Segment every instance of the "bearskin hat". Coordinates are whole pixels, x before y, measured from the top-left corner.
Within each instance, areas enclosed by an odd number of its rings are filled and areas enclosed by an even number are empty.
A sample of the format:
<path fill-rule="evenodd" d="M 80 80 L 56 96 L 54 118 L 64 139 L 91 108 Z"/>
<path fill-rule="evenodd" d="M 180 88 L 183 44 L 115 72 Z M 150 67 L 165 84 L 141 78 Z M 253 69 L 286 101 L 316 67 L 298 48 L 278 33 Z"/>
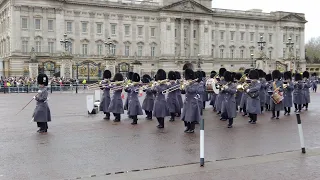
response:
<path fill-rule="evenodd" d="M 132 77 L 132 81 L 135 82 L 140 82 L 140 77 L 138 73 L 134 73 Z"/>
<path fill-rule="evenodd" d="M 211 71 L 210 74 L 216 74 L 216 71 Z"/>
<path fill-rule="evenodd" d="M 312 76 L 317 76 L 317 73 L 312 73 Z"/>
<path fill-rule="evenodd" d="M 176 73 L 173 71 L 169 71 L 168 75 L 168 79 L 171 80 L 176 80 L 177 78 L 176 77 Z"/>
<path fill-rule="evenodd" d="M 265 74 L 263 70 L 259 69 L 258 68 L 259 78 L 265 78 Z"/>
<path fill-rule="evenodd" d="M 242 74 L 240 73 L 236 73 L 235 75 L 235 79 L 238 80 L 240 80 L 242 76 Z"/>
<path fill-rule="evenodd" d="M 300 80 L 301 82 L 302 78 L 302 75 L 300 73 L 296 73 L 294 77 L 295 77 L 295 81 L 299 81 Z"/>
<path fill-rule="evenodd" d="M 244 72 L 244 74 L 248 76 L 250 71 L 250 69 L 246 69 Z"/>
<path fill-rule="evenodd" d="M 287 71 L 286 73 L 285 71 L 283 75 L 285 80 L 290 79 L 291 80 L 292 79 L 292 75 L 291 71 Z"/>
<path fill-rule="evenodd" d="M 310 75 L 308 71 L 304 71 L 303 74 L 303 78 L 309 78 Z"/>
<path fill-rule="evenodd" d="M 206 77 L 206 73 L 203 71 L 201 71 L 202 75 L 202 77 Z"/>
<path fill-rule="evenodd" d="M 216 76 L 217 72 L 216 74 L 216 71 L 211 71 L 210 78 L 214 78 L 212 77 Z"/>
<path fill-rule="evenodd" d="M 49 79 L 48 78 L 46 74 L 39 74 L 37 78 L 37 83 L 41 85 L 47 86 L 48 84 Z"/>
<path fill-rule="evenodd" d="M 124 79 L 122 74 L 120 73 L 116 73 L 114 77 L 113 81 L 123 81 Z"/>
<path fill-rule="evenodd" d="M 193 64 L 191 63 L 185 63 L 183 67 L 183 70 L 190 69 L 194 70 L 193 69 Z"/>
<path fill-rule="evenodd" d="M 112 76 L 110 71 L 109 70 L 105 70 L 103 74 L 103 78 L 106 79 L 110 79 L 111 77 Z"/>
<path fill-rule="evenodd" d="M 225 81 L 229 82 L 233 81 L 232 73 L 228 71 L 225 71 L 223 75 L 223 76 L 225 80 Z"/>
<path fill-rule="evenodd" d="M 195 74 L 193 70 L 191 69 L 186 69 L 184 72 L 184 76 L 186 80 L 194 80 L 195 78 Z"/>
<path fill-rule="evenodd" d="M 259 79 L 259 75 L 258 71 L 257 71 L 253 69 L 249 71 L 249 78 L 252 79 Z"/>
<path fill-rule="evenodd" d="M 195 78 L 199 79 L 198 80 L 198 82 L 202 81 L 203 75 L 202 77 L 202 72 L 200 71 L 196 71 L 195 74 Z"/>
<path fill-rule="evenodd" d="M 181 75 L 180 72 L 176 71 L 175 70 L 176 78 L 177 79 L 181 79 Z"/>
<path fill-rule="evenodd" d="M 142 76 L 142 81 L 141 79 L 142 83 L 150 83 L 152 79 L 148 74 L 146 74 Z"/>
<path fill-rule="evenodd" d="M 160 80 L 165 80 L 166 78 L 166 73 L 163 69 L 159 69 L 157 72 L 155 80 L 157 81 Z"/>
<path fill-rule="evenodd" d="M 219 71 L 219 76 L 222 77 L 224 73 L 225 71 L 226 73 L 226 69 L 224 68 L 220 68 Z"/>
<path fill-rule="evenodd" d="M 132 80 L 133 74 L 135 73 L 131 72 L 128 72 L 127 76 L 128 80 Z"/>
<path fill-rule="evenodd" d="M 272 73 L 272 79 L 280 79 L 281 77 L 281 72 L 278 70 L 274 70 Z"/>
<path fill-rule="evenodd" d="M 266 75 L 266 81 L 271 81 L 272 79 L 272 75 L 270 73 Z"/>

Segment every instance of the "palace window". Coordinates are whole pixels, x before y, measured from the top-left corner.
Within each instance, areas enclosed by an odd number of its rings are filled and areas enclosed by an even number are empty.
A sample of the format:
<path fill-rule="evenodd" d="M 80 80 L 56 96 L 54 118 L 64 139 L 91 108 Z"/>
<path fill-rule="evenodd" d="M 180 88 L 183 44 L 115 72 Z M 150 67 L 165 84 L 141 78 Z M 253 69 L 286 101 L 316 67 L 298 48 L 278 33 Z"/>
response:
<path fill-rule="evenodd" d="M 143 46 L 139 45 L 138 47 L 138 51 L 137 56 L 141 57 L 143 52 Z"/>
<path fill-rule="evenodd" d="M 233 32 L 230 32 L 230 40 L 233 41 L 234 40 L 234 36 L 235 32 L 231 31 Z"/>
<path fill-rule="evenodd" d="M 286 55 L 286 48 L 284 48 L 283 51 L 283 59 L 285 59 Z"/>
<path fill-rule="evenodd" d="M 54 21 L 52 20 L 48 20 L 48 31 L 54 31 L 54 23 L 53 25 Z"/>
<path fill-rule="evenodd" d="M 27 53 L 28 51 L 28 41 L 22 41 L 22 52 Z"/>
<path fill-rule="evenodd" d="M 71 42 L 69 42 L 67 48 L 68 52 L 72 54 L 73 52 L 73 43 Z"/>
<path fill-rule="evenodd" d="M 272 43 L 272 34 L 269 34 L 269 43 Z"/>
<path fill-rule="evenodd" d="M 254 50 L 252 48 L 250 51 L 250 55 L 249 55 L 251 59 L 251 55 L 254 55 Z"/>
<path fill-rule="evenodd" d="M 54 42 L 48 42 L 48 52 L 50 53 L 54 53 Z"/>
<path fill-rule="evenodd" d="M 230 58 L 233 59 L 234 57 L 234 49 L 231 49 L 230 52 Z"/>
<path fill-rule="evenodd" d="M 28 29 L 28 19 L 26 18 L 22 18 L 21 21 L 22 21 L 21 26 L 22 29 Z"/>
<path fill-rule="evenodd" d="M 151 57 L 154 57 L 155 55 L 155 47 L 153 46 L 151 46 Z"/>
<path fill-rule="evenodd" d="M 269 51 L 269 58 L 271 61 L 272 57 L 272 51 Z"/>
<path fill-rule="evenodd" d="M 211 56 L 214 57 L 214 48 L 212 48 L 211 51 Z"/>
<path fill-rule="evenodd" d="M 130 54 L 130 46 L 126 45 L 125 48 L 125 56 L 129 56 Z"/>
<path fill-rule="evenodd" d="M 67 29 L 66 29 L 68 33 L 71 33 L 73 28 L 72 27 L 72 22 L 67 22 Z"/>
<path fill-rule="evenodd" d="M 253 42 L 254 40 L 254 33 L 250 33 L 250 41 Z"/>
<path fill-rule="evenodd" d="M 97 25 L 97 34 L 102 34 L 102 25 L 103 24 L 99 23 Z"/>
<path fill-rule="evenodd" d="M 102 55 L 102 44 L 97 44 L 97 53 L 98 55 Z"/>
<path fill-rule="evenodd" d="M 151 37 L 155 37 L 155 27 L 152 27 L 151 30 Z"/>
<path fill-rule="evenodd" d="M 110 46 L 110 53 L 113 55 L 117 54 L 116 53 L 116 45 L 114 44 Z"/>
<path fill-rule="evenodd" d="M 35 30 L 41 30 L 41 19 L 35 19 Z"/>
<path fill-rule="evenodd" d="M 224 49 L 220 49 L 220 58 L 224 58 Z"/>
<path fill-rule="evenodd" d="M 143 34 L 143 26 L 138 26 L 138 36 L 142 36 Z"/>
<path fill-rule="evenodd" d="M 196 39 L 196 30 L 194 30 L 193 33 L 193 38 Z"/>
<path fill-rule="evenodd" d="M 241 41 L 244 41 L 244 37 L 245 33 L 243 32 L 241 32 Z"/>
<path fill-rule="evenodd" d="M 82 44 L 82 55 L 87 55 L 88 53 L 88 44 Z"/>
<path fill-rule="evenodd" d="M 220 34 L 220 39 L 223 40 L 224 40 L 224 31 L 221 31 Z"/>
<path fill-rule="evenodd" d="M 35 51 L 36 52 L 41 52 L 41 41 L 36 41 L 35 44 L 36 42 Z"/>
<path fill-rule="evenodd" d="M 177 29 L 175 29 L 175 38 L 177 38 Z"/>
<path fill-rule="evenodd" d="M 88 24 L 87 22 L 82 22 L 82 33 L 87 33 L 88 29 L 88 26 L 87 28 Z"/>
<path fill-rule="evenodd" d="M 243 59 L 244 57 L 244 50 L 242 50 L 244 49 L 240 50 L 240 58 Z"/>
<path fill-rule="evenodd" d="M 125 25 L 125 36 L 129 36 L 130 34 L 130 25 Z"/>
<path fill-rule="evenodd" d="M 188 33 L 186 28 L 185 30 L 184 28 L 184 38 L 187 38 L 187 33 Z"/>

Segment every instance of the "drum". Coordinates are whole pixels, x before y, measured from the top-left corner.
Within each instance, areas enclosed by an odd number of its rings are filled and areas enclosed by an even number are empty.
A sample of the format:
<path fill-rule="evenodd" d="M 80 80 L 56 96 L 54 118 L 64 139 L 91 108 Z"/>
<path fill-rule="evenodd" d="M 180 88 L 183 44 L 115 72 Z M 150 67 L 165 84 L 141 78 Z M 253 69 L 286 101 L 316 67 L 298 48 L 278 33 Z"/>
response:
<path fill-rule="evenodd" d="M 284 98 L 281 92 L 277 92 L 273 94 L 272 95 L 271 97 L 274 103 L 277 104 L 281 103 Z"/>
<path fill-rule="evenodd" d="M 211 78 L 207 80 L 206 83 L 206 91 L 209 92 L 213 92 L 217 94 L 219 93 L 219 89 L 216 88 L 215 83 L 215 79 L 213 78 Z"/>

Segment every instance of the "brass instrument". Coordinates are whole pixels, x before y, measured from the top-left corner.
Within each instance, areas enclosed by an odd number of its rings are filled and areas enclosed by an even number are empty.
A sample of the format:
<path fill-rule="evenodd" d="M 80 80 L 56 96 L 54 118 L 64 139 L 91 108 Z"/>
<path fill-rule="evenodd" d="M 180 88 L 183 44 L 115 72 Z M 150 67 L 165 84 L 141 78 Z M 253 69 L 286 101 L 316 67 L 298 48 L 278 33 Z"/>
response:
<path fill-rule="evenodd" d="M 237 86 L 237 90 L 241 92 L 246 91 L 246 88 L 247 90 L 250 85 L 251 81 L 250 79 L 245 79 L 245 80 L 242 84 L 238 84 Z"/>
<path fill-rule="evenodd" d="M 184 90 L 186 86 L 188 86 L 198 81 L 198 79 L 193 79 L 195 80 L 185 80 L 180 84 L 178 84 L 163 91 L 162 90 L 162 94 L 164 94 L 172 92 L 181 89 L 179 90 Z"/>
<path fill-rule="evenodd" d="M 289 86 L 288 82 L 284 82 L 283 85 L 283 89 L 285 89 Z"/>
<path fill-rule="evenodd" d="M 240 83 L 244 83 L 247 79 L 247 77 L 245 73 L 243 76 L 242 74 L 242 76 L 239 80 L 238 82 Z"/>

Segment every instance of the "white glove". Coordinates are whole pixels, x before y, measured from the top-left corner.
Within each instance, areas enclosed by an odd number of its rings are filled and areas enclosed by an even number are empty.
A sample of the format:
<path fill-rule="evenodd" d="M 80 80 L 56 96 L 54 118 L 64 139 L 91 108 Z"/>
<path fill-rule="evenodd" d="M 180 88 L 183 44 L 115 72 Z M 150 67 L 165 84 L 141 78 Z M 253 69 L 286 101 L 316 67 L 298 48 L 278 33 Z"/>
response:
<path fill-rule="evenodd" d="M 39 90 L 38 89 L 38 93 L 41 93 L 43 91 Z"/>
<path fill-rule="evenodd" d="M 249 93 L 250 89 L 247 89 L 246 92 Z"/>
<path fill-rule="evenodd" d="M 37 96 L 33 96 L 33 99 L 37 98 L 35 97 Z"/>

